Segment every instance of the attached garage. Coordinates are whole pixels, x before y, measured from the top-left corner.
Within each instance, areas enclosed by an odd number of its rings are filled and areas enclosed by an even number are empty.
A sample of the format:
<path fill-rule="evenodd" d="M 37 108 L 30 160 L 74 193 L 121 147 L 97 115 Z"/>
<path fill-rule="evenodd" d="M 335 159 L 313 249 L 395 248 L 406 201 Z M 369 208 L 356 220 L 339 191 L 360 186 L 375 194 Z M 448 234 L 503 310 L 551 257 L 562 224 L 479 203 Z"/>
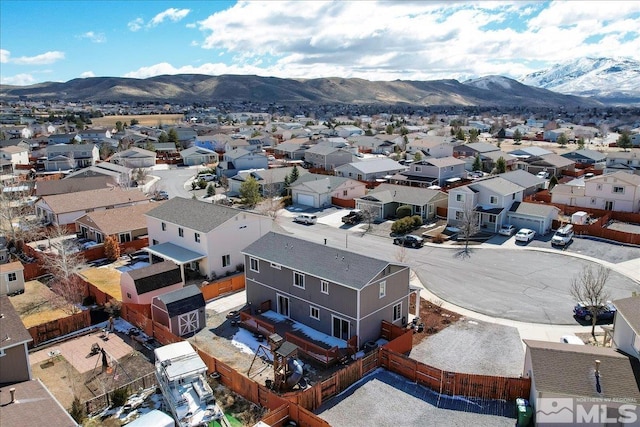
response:
<path fill-rule="evenodd" d="M 555 206 L 532 203 L 520 202 L 515 202 L 507 214 L 507 222 L 513 225 L 517 228 L 526 228 L 534 230 L 538 234 L 544 235 L 551 231 L 552 224 L 553 220 L 558 218 L 560 210 Z"/>
<path fill-rule="evenodd" d="M 315 199 L 313 195 L 299 194 L 297 194 L 297 199 L 296 203 L 300 205 L 316 207 L 315 204 Z"/>

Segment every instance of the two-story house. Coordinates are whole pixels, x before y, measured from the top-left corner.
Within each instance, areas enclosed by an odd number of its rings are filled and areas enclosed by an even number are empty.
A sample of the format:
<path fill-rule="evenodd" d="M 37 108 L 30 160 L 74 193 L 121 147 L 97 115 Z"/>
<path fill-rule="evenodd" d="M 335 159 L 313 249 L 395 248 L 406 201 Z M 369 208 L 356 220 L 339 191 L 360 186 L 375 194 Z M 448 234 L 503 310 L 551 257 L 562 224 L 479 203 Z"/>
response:
<path fill-rule="evenodd" d="M 621 171 L 630 173 L 640 175 L 640 150 L 636 149 L 628 151 L 612 152 L 608 152 L 606 156 L 606 163 L 604 171 L 605 174 L 609 174 L 614 172 Z"/>
<path fill-rule="evenodd" d="M 357 335 L 358 348 L 364 343 L 379 338 L 382 320 L 401 326 L 407 324 L 409 312 L 409 270 L 407 266 L 282 234 L 271 232 L 244 248 L 247 303 L 257 307 L 269 300 L 271 309 L 284 316 L 324 333 L 346 341 Z"/>
<path fill-rule="evenodd" d="M 613 303 L 617 310 L 615 316 L 612 335 L 612 348 L 619 350 L 637 359 L 640 359 L 640 296 L 632 296 L 632 297 L 616 300 Z"/>
<path fill-rule="evenodd" d="M 91 166 L 95 165 L 99 158 L 99 150 L 95 144 L 57 144 L 46 146 L 46 158 L 44 165 L 46 171 L 64 171 Z"/>
<path fill-rule="evenodd" d="M 607 154 L 599 151 L 587 149 L 581 149 L 561 154 L 562 157 L 572 160 L 577 164 L 586 165 L 604 165 L 606 162 Z"/>
<path fill-rule="evenodd" d="M 392 176 L 389 182 L 403 185 L 420 186 L 428 187 L 433 185 L 440 186 L 444 186 L 447 180 L 454 178 L 464 178 L 467 174 L 465 168 L 466 162 L 451 156 L 450 157 L 432 158 L 426 158 L 416 162 L 411 163 L 408 170 Z"/>
<path fill-rule="evenodd" d="M 29 165 L 29 149 L 22 146 L 16 145 L 9 146 L 0 148 L 0 159 L 4 159 L 11 163 L 13 169 L 15 169 L 16 165 Z"/>
<path fill-rule="evenodd" d="M 186 269 L 193 271 L 204 277 L 219 277 L 237 270 L 244 260 L 240 250 L 271 230 L 273 220 L 266 216 L 217 204 L 208 203 L 196 200 L 178 197 L 174 197 L 146 214 L 148 235 L 150 246 L 145 249 L 153 255 L 152 260 L 162 259 L 172 261 L 180 266 L 184 278 Z"/>
<path fill-rule="evenodd" d="M 478 225 L 486 232 L 497 232 L 499 228 L 505 221 L 509 210 L 514 202 L 522 202 L 524 188 L 498 176 L 495 176 L 480 180 L 468 185 L 454 188 L 449 191 L 448 204 L 448 222 L 452 225 L 457 225 L 465 218 L 465 212 L 475 211 L 478 216 Z"/>
<path fill-rule="evenodd" d="M 352 162 L 354 158 L 352 153 L 348 149 L 334 147 L 328 144 L 319 143 L 311 147 L 305 151 L 304 158 L 305 162 L 316 168 L 321 168 L 329 171 L 348 163 Z"/>
<path fill-rule="evenodd" d="M 261 153 L 256 153 L 243 149 L 236 149 L 224 153 L 223 158 L 216 167 L 216 175 L 219 177 L 232 177 L 242 170 L 259 169 L 264 169 L 268 168 L 268 157 Z"/>
<path fill-rule="evenodd" d="M 110 162 L 130 168 L 149 168 L 155 166 L 156 162 L 156 153 L 142 148 L 132 147 L 127 150 L 114 154 L 110 160 Z"/>
<path fill-rule="evenodd" d="M 565 184 L 558 184 L 550 191 L 552 198 L 552 203 L 556 203 L 579 207 L 626 212 L 640 212 L 640 175 L 636 175 L 625 172 L 617 172 L 609 174 L 578 179 Z"/>
<path fill-rule="evenodd" d="M 395 143 L 386 139 L 373 136 L 361 135 L 363 136 L 352 136 L 347 138 L 352 147 L 354 147 L 355 151 L 362 153 L 381 154 L 394 152 L 395 147 Z"/>
<path fill-rule="evenodd" d="M 418 139 L 412 139 L 410 138 L 406 145 L 406 151 L 412 155 L 417 152 L 421 152 L 423 157 L 426 156 L 437 158 L 449 157 L 453 156 L 454 145 L 451 137 L 429 136 L 425 136 Z"/>
<path fill-rule="evenodd" d="M 145 214 L 156 207 L 163 201 L 154 203 L 145 203 L 109 209 L 100 210 L 96 210 L 80 217 L 75 222 L 75 226 L 76 232 L 79 237 L 87 238 L 99 243 L 103 243 L 108 236 L 116 236 L 118 243 L 125 243 L 147 236 L 147 227 Z"/>

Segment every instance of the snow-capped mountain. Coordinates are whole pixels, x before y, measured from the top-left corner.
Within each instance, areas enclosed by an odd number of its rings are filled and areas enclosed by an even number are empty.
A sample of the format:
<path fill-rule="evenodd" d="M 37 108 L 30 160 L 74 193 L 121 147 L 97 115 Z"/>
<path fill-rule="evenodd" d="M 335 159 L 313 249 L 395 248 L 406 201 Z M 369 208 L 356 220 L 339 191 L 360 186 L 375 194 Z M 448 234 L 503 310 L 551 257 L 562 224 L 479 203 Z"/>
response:
<path fill-rule="evenodd" d="M 640 98 L 640 61 L 628 58 L 592 58 L 586 57 L 556 65 L 548 69 L 528 74 L 518 80 L 524 84 L 543 88 L 565 94 L 593 97 L 602 100 L 628 100 L 636 103 Z"/>

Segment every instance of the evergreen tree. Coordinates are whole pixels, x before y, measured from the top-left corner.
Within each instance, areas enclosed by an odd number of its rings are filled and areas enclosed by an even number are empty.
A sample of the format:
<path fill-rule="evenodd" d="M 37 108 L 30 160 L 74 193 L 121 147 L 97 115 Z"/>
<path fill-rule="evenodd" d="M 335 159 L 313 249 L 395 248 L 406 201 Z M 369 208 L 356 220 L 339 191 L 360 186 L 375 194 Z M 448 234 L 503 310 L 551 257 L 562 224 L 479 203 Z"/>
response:
<path fill-rule="evenodd" d="M 562 147 L 566 146 L 568 142 L 566 135 L 564 133 L 560 135 L 557 140 L 557 144 L 561 146 Z"/>
<path fill-rule="evenodd" d="M 482 162 L 478 153 L 477 155 L 476 153 L 472 167 L 473 170 L 476 171 L 482 171 L 483 167 L 482 166 Z"/>
<path fill-rule="evenodd" d="M 421 160 L 422 160 L 422 155 L 420 151 L 418 151 L 414 154 L 413 159 L 413 160 L 417 162 Z"/>
<path fill-rule="evenodd" d="M 625 151 L 630 148 L 632 147 L 632 142 L 630 136 L 628 132 L 624 131 L 625 132 L 622 132 L 617 141 L 617 146 Z"/>
<path fill-rule="evenodd" d="M 578 148 L 580 149 L 584 149 L 585 145 L 585 142 L 583 137 L 580 137 L 578 140 Z"/>
<path fill-rule="evenodd" d="M 506 171 L 506 162 L 504 158 L 502 157 L 498 157 L 500 158 L 496 161 L 496 165 L 497 173 L 500 174 L 505 173 Z"/>
<path fill-rule="evenodd" d="M 261 199 L 259 187 L 259 183 L 252 176 L 248 176 L 246 180 L 241 184 L 239 191 L 243 204 L 252 207 L 256 205 Z"/>
<path fill-rule="evenodd" d="M 289 176 L 289 184 L 293 184 L 299 177 L 299 172 L 297 168 L 298 167 L 294 165 Z"/>
<path fill-rule="evenodd" d="M 457 132 L 456 133 L 456 139 L 461 141 L 465 141 L 466 138 L 463 130 L 461 129 L 463 128 L 458 128 Z"/>
<path fill-rule="evenodd" d="M 211 197 L 215 195 L 215 189 L 212 183 L 209 183 L 206 190 L 206 193 L 208 197 Z"/>
<path fill-rule="evenodd" d="M 516 129 L 513 135 L 513 140 L 517 142 L 521 141 L 522 139 L 522 135 L 519 129 Z"/>

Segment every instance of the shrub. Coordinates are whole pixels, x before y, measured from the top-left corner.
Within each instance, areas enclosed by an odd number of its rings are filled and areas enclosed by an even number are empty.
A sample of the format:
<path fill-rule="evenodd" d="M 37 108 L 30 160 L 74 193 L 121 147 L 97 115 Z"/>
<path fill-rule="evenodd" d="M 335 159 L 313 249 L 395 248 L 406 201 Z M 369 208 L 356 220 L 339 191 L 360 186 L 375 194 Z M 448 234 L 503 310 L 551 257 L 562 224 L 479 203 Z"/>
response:
<path fill-rule="evenodd" d="M 417 215 L 411 216 L 413 224 L 414 228 L 417 228 L 423 225 L 423 222 L 421 216 Z"/>
<path fill-rule="evenodd" d="M 398 234 L 404 234 L 413 229 L 413 221 L 411 217 L 405 217 L 395 221 L 392 225 L 391 229 L 393 233 Z"/>
<path fill-rule="evenodd" d="M 123 387 L 115 390 L 111 393 L 110 397 L 112 406 L 115 407 L 123 406 L 126 402 L 130 395 L 130 391 L 127 387 Z"/>
<path fill-rule="evenodd" d="M 402 218 L 410 216 L 412 212 L 411 206 L 407 205 L 402 205 L 398 207 L 396 211 L 396 215 L 398 218 Z"/>
<path fill-rule="evenodd" d="M 191 184 L 191 188 L 192 190 L 196 190 L 198 186 L 197 182 L 196 181 L 192 181 Z"/>
<path fill-rule="evenodd" d="M 114 235 L 110 235 L 105 239 L 104 246 L 105 255 L 108 260 L 113 261 L 117 260 L 120 256 L 121 252 L 119 243 Z"/>
<path fill-rule="evenodd" d="M 282 198 L 282 202 L 284 207 L 290 206 L 293 204 L 292 201 L 292 197 L 290 196 L 286 196 Z"/>
<path fill-rule="evenodd" d="M 212 183 L 209 183 L 207 187 L 207 193 L 206 193 L 208 197 L 211 197 L 215 195 L 215 189 Z"/>
<path fill-rule="evenodd" d="M 200 189 L 204 189 L 206 188 L 208 184 L 207 183 L 204 179 L 200 179 L 198 182 L 198 186 Z"/>
<path fill-rule="evenodd" d="M 445 235 L 441 233 L 432 238 L 432 242 L 435 243 L 440 244 L 444 242 L 445 240 Z"/>
<path fill-rule="evenodd" d="M 85 406 L 81 403 L 78 397 L 74 397 L 71 408 L 68 411 L 71 416 L 78 424 L 82 425 L 83 421 L 85 420 L 86 416 Z"/>

